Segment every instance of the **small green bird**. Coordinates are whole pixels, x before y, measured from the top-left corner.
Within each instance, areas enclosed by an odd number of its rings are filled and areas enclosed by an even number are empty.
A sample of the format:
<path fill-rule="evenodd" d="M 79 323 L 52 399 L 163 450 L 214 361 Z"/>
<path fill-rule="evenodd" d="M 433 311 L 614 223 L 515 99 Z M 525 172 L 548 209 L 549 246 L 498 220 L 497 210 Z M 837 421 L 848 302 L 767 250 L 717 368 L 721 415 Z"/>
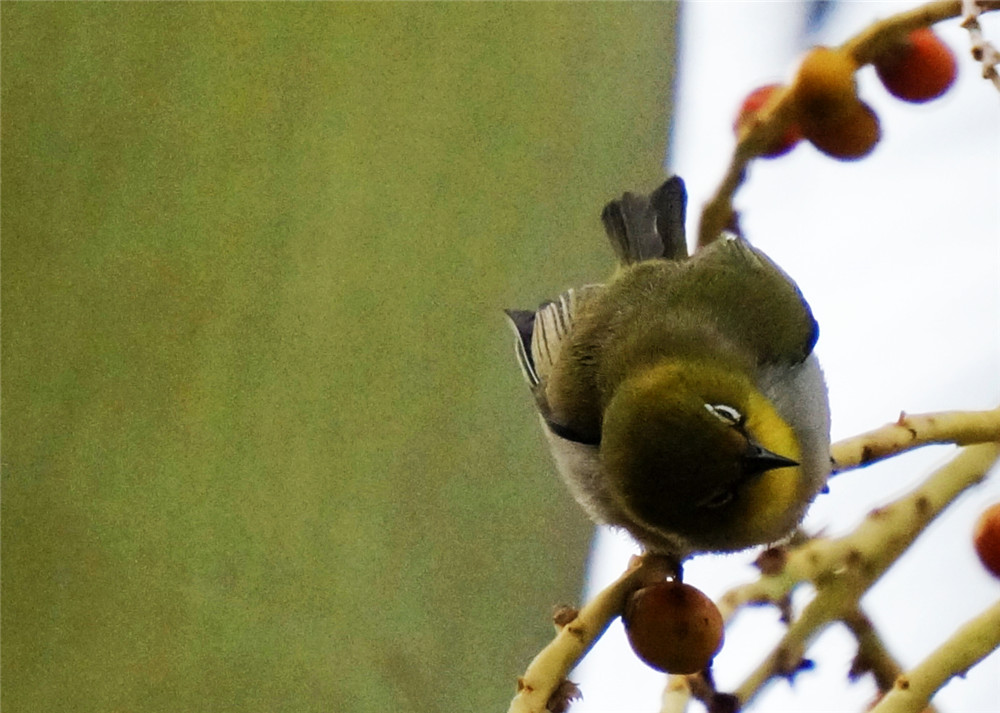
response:
<path fill-rule="evenodd" d="M 682 179 L 673 176 L 647 198 L 629 193 L 605 206 L 601 219 L 622 266 L 607 284 L 572 289 L 534 311 L 507 310 L 516 334 L 516 354 L 536 401 L 543 427 L 561 474 L 575 498 L 595 521 L 623 528 L 648 550 L 683 558 L 693 553 L 734 551 L 782 539 L 796 528 L 816 494 L 824 488 L 830 470 L 828 398 L 823 376 L 813 350 L 819 331 L 810 309 L 794 282 L 770 260 L 741 238 L 726 235 L 688 257 L 684 227 L 686 195 Z"/>

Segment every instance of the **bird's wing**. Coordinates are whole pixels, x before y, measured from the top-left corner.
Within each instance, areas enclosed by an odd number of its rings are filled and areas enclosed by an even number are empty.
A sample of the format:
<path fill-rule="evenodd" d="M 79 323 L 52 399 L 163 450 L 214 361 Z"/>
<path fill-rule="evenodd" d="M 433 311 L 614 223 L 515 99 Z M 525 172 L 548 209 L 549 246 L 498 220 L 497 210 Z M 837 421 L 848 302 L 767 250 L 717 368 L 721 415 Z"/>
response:
<path fill-rule="evenodd" d="M 569 289 L 555 300 L 544 303 L 535 311 L 525 310 L 505 310 L 516 336 L 515 350 L 523 375 L 538 398 L 544 388 L 544 384 L 558 359 L 562 348 L 572 331 L 575 319 L 584 304 L 604 289 L 604 285 L 587 285 L 580 288 Z"/>
<path fill-rule="evenodd" d="M 601 218 L 610 242 L 620 261 L 625 265 L 654 258 L 683 259 L 688 256 L 685 232 L 686 192 L 683 180 L 674 175 L 647 197 L 626 192 L 620 199 L 609 202 L 604 208 Z"/>
<path fill-rule="evenodd" d="M 531 310 L 524 310 L 506 309 L 505 313 L 516 336 L 515 345 L 515 353 L 524 378 L 532 389 L 536 388 L 540 382 L 531 353 L 531 346 L 536 316 L 536 312 Z"/>
<path fill-rule="evenodd" d="M 768 257 L 741 238 L 718 240 L 694 256 L 703 263 L 691 276 L 703 284 L 710 284 L 716 279 L 725 285 L 725 293 L 743 295 L 738 305 L 728 298 L 716 301 L 721 313 L 717 315 L 720 321 L 733 321 L 733 330 L 746 335 L 763 363 L 802 362 L 812 351 L 818 338 L 818 326 L 804 297 L 795 282 Z M 741 323 L 744 327 L 738 330 L 736 323 Z"/>

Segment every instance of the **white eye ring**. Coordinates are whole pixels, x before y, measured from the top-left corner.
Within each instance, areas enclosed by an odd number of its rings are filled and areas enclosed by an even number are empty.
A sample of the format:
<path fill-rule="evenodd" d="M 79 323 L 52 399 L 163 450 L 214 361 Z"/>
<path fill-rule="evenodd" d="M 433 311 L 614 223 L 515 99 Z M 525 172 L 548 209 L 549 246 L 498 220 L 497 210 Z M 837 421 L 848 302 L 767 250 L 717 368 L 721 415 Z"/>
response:
<path fill-rule="evenodd" d="M 723 404 L 705 404 L 706 409 L 724 423 L 731 426 L 736 426 L 743 422 L 743 417 L 741 413 L 733 407 Z"/>

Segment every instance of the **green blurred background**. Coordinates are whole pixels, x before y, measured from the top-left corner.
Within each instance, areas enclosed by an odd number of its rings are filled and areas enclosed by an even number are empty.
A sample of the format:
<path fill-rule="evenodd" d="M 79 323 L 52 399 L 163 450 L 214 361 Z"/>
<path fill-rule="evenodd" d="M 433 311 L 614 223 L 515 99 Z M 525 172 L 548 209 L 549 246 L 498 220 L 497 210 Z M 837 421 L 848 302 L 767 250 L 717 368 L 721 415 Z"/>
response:
<path fill-rule="evenodd" d="M 578 599 L 591 528 L 555 477 L 513 357 L 501 307 L 532 305 L 568 286 L 603 278 L 612 263 L 597 217 L 605 201 L 627 189 L 651 189 L 661 179 L 672 71 L 675 4 L 159 4 L 2 3 L 2 487 L 2 704 L 5 711 L 503 711 L 529 658 L 549 639 L 551 604 Z"/>

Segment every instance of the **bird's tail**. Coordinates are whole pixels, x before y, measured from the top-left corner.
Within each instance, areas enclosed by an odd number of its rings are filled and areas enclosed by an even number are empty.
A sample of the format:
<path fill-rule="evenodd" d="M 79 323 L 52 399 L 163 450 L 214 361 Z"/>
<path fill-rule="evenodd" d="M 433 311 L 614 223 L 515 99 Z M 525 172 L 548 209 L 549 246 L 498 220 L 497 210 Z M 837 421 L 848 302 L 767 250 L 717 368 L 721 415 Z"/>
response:
<path fill-rule="evenodd" d="M 629 264 L 655 258 L 680 260 L 688 257 L 685 232 L 686 194 L 684 183 L 680 177 L 674 175 L 647 197 L 626 192 L 620 199 L 612 201 L 605 206 L 601 217 L 610 242 L 622 264 Z"/>

